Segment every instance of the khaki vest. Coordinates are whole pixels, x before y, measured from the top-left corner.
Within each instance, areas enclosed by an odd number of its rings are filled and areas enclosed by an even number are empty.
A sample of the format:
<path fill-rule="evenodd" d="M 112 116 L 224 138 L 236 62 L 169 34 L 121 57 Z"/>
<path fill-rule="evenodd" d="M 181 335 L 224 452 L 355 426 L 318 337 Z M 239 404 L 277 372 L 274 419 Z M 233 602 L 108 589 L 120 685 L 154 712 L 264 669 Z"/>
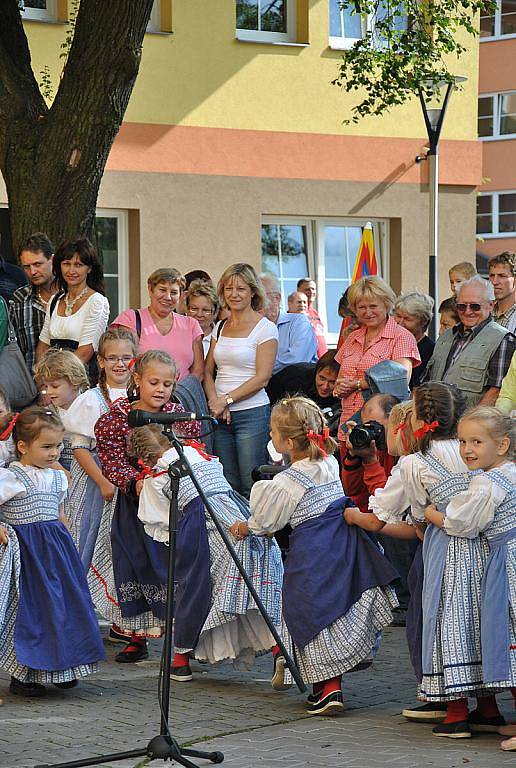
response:
<path fill-rule="evenodd" d="M 445 367 L 454 339 L 453 329 L 448 330 L 437 340 L 432 357 L 428 365 L 427 381 L 432 380 L 443 381 L 447 383 L 454 384 L 461 390 L 470 406 L 475 405 L 479 402 L 487 388 L 488 370 L 489 361 L 509 331 L 493 321 L 484 327 L 460 353 L 454 362 L 444 374 Z"/>

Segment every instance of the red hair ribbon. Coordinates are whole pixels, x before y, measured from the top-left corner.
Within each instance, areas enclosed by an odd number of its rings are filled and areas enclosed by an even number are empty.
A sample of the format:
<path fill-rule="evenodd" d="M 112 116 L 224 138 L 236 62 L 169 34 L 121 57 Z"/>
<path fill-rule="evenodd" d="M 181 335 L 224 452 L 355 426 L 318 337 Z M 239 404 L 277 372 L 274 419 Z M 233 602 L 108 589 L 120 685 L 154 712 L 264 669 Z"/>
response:
<path fill-rule="evenodd" d="M 407 426 L 407 422 L 403 421 L 394 429 L 394 434 L 396 435 L 401 432 L 401 439 L 404 449 L 408 451 L 408 443 L 406 435 L 405 430 Z"/>
<path fill-rule="evenodd" d="M 323 457 L 327 457 L 327 453 L 325 449 L 325 442 L 330 436 L 330 432 L 328 427 L 324 427 L 321 434 L 313 430 L 309 430 L 306 435 L 309 442 L 316 444 L 322 452 Z"/>
<path fill-rule="evenodd" d="M 128 362 L 127 367 L 131 371 L 136 362 L 138 358 L 138 356 L 133 358 Z"/>
<path fill-rule="evenodd" d="M 215 457 L 206 452 L 206 444 L 193 439 L 183 440 L 183 445 L 185 446 L 194 448 L 202 457 L 208 461 L 210 461 Z"/>
<path fill-rule="evenodd" d="M 440 426 L 438 421 L 436 420 L 428 424 L 425 423 L 422 427 L 418 429 L 413 432 L 415 438 L 418 439 L 422 437 L 429 432 L 433 432 Z"/>
<path fill-rule="evenodd" d="M 137 475 L 136 480 L 137 481 L 146 479 L 148 477 L 157 477 L 162 475 L 167 474 L 167 470 L 163 470 L 158 472 L 153 472 L 152 468 L 148 465 L 142 460 L 138 458 L 138 465 L 142 468 L 141 472 Z"/>
<path fill-rule="evenodd" d="M 20 415 L 19 413 L 15 413 L 11 419 L 8 423 L 4 431 L 0 435 L 0 441 L 5 441 L 11 434 L 18 419 Z"/>

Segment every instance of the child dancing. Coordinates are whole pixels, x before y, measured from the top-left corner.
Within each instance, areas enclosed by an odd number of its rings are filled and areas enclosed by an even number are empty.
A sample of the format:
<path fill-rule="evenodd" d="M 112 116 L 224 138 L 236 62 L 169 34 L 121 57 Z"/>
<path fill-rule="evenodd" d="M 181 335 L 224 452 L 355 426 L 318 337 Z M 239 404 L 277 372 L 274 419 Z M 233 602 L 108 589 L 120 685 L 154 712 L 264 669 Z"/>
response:
<path fill-rule="evenodd" d="M 96 671 L 98 661 L 104 658 L 104 651 L 83 568 L 73 541 L 66 527 L 60 510 L 68 489 L 65 472 L 51 468 L 58 458 L 64 432 L 63 424 L 50 410 L 31 406 L 19 415 L 13 428 L 13 436 L 19 460 L 11 463 L 8 469 L 0 469 L 0 645 L 0 667 L 11 675 L 10 691 L 14 694 L 40 696 L 45 694 L 45 683 L 62 688 L 73 688 L 80 678 Z"/>
<path fill-rule="evenodd" d="M 189 477 L 180 479 L 176 566 L 176 592 L 174 634 L 175 651 L 171 674 L 173 680 L 184 682 L 192 680 L 189 657 L 214 663 L 229 659 L 234 661 L 238 669 L 251 669 L 256 654 L 272 650 L 274 640 L 203 503 Z M 157 541 L 168 543 L 169 531 L 169 488 L 168 465 L 178 459 L 177 452 L 157 425 L 135 428 L 130 435 L 130 445 L 144 466 L 154 468 L 144 480 L 139 499 L 139 518 L 144 524 L 147 534 Z M 273 539 L 252 537 L 237 542 L 235 549 L 273 623 L 279 629 L 281 622 L 281 592 L 283 569 L 279 547 Z M 205 453 L 201 444 L 191 441 L 183 449 L 220 523 L 227 529 L 238 521 L 244 525 L 249 516 L 249 502 L 233 490 L 225 478 L 220 460 Z"/>
<path fill-rule="evenodd" d="M 458 426 L 460 453 L 470 472 L 469 488 L 454 496 L 441 513 L 433 504 L 426 509 L 426 519 L 452 536 L 474 539 L 482 532 L 490 546 L 481 585 L 481 642 L 483 682 L 486 689 L 514 688 L 516 684 L 516 622 L 515 617 L 516 595 L 516 469 L 513 460 L 516 437 L 516 426 L 513 420 L 492 407 L 479 406 L 469 410 L 461 419 Z M 495 732 L 505 722 L 494 705 L 488 714 L 485 707 L 488 700 L 484 700 L 484 710 L 472 712 L 469 717 L 470 729 Z"/>
<path fill-rule="evenodd" d="M 77 545 L 84 567 L 89 570 L 105 502 L 111 502 L 116 488 L 102 473 L 96 450 L 94 427 L 101 415 L 108 411 L 114 401 L 127 396 L 127 387 L 130 376 L 129 364 L 137 355 L 137 343 L 133 333 L 123 327 L 107 330 L 100 338 L 97 356 L 99 371 L 99 382 L 97 386 L 80 394 L 62 415 L 63 422 L 71 437 L 71 446 L 73 454 L 69 495 L 69 515 L 72 535 Z"/>
<path fill-rule="evenodd" d="M 332 455 L 336 444 L 331 438 L 323 415 L 316 404 L 302 396 L 278 401 L 272 412 L 271 435 L 275 450 L 290 457 L 291 466 L 271 481 L 258 481 L 252 488 L 250 502 L 251 516 L 247 522 L 237 522 L 230 528 L 237 541 L 252 533 L 258 535 L 269 534 L 290 524 L 293 529 L 285 565 L 282 633 L 287 644 L 294 647 L 295 657 L 304 681 L 313 684 L 313 694 L 309 697 L 307 713 L 311 715 L 331 714 L 343 708 L 342 674 L 356 666 L 370 655 L 379 631 L 392 622 L 392 609 L 398 605 L 394 591 L 388 586 L 398 575 L 367 535 L 344 522 L 342 510 L 352 502 L 343 495 L 338 463 Z M 283 657 L 276 653 L 273 688 L 282 689 L 285 678 L 290 683 L 290 673 L 285 673 Z"/>

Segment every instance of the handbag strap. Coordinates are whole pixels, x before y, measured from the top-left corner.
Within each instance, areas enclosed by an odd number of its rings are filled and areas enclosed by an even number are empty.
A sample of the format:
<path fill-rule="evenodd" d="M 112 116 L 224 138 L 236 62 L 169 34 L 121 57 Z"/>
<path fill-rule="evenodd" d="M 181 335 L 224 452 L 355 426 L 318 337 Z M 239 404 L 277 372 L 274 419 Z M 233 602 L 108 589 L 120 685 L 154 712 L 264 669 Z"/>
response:
<path fill-rule="evenodd" d="M 7 343 L 11 344 L 12 342 L 17 343 L 17 338 L 15 330 L 11 320 L 9 309 L 7 303 L 4 298 L 0 295 L 0 301 L 1 299 L 6 315 L 7 322 L 8 324 L 8 328 Z"/>

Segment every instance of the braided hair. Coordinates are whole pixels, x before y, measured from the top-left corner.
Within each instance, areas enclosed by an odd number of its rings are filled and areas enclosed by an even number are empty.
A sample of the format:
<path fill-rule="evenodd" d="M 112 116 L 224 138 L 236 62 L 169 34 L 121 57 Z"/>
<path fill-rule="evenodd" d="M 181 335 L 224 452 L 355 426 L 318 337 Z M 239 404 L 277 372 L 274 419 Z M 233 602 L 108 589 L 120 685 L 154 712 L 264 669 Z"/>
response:
<path fill-rule="evenodd" d="M 442 440 L 455 438 L 457 433 L 457 424 L 466 408 L 466 401 L 461 391 L 454 385 L 436 381 L 431 381 L 417 387 L 413 394 L 415 416 L 426 424 L 439 423 L 433 432 L 428 432 L 418 439 L 419 450 L 424 453 L 428 448 L 431 440 Z"/>
<path fill-rule="evenodd" d="M 322 436 L 323 431 L 327 426 L 327 422 L 320 408 L 311 399 L 301 396 L 292 396 L 278 401 L 273 408 L 271 418 L 274 422 L 283 439 L 291 439 L 298 452 L 307 451 L 309 460 L 314 461 L 320 460 L 326 455 L 332 455 L 338 445 L 330 436 L 321 438 L 321 445 L 308 439 L 310 431 Z"/>
<path fill-rule="evenodd" d="M 103 359 L 105 356 L 105 348 L 108 343 L 115 343 L 121 341 L 126 342 L 130 345 L 133 357 L 136 357 L 138 350 L 138 342 L 136 337 L 132 331 L 122 326 L 116 326 L 107 330 L 100 338 L 98 346 L 97 357 Z M 99 365 L 99 371 L 98 386 L 104 398 L 107 405 L 111 406 L 111 401 L 108 388 L 105 368 Z"/>
<path fill-rule="evenodd" d="M 163 432 L 161 427 L 157 424 L 152 424 L 134 428 L 131 432 L 129 438 L 129 447 L 130 453 L 152 468 L 165 452 L 171 448 L 171 444 L 169 440 Z"/>
<path fill-rule="evenodd" d="M 177 377 L 177 367 L 176 363 L 170 355 L 164 351 L 160 350 L 148 350 L 136 358 L 131 370 L 131 378 L 127 388 L 129 400 L 133 401 L 139 399 L 139 391 L 135 381 L 134 374 L 141 376 L 148 365 L 154 362 L 158 362 L 163 364 L 169 366 L 172 372 L 171 377 L 174 381 L 173 392 L 175 388 L 175 384 Z"/>

